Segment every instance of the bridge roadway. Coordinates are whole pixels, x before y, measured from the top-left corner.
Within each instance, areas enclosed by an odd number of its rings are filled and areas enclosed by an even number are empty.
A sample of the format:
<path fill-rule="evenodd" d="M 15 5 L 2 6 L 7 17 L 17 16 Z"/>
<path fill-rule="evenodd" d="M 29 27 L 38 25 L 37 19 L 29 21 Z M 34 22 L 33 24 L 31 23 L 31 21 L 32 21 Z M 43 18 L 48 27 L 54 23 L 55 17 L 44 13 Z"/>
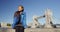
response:
<path fill-rule="evenodd" d="M 25 32 L 60 32 L 60 28 L 27 28 L 26 27 Z"/>

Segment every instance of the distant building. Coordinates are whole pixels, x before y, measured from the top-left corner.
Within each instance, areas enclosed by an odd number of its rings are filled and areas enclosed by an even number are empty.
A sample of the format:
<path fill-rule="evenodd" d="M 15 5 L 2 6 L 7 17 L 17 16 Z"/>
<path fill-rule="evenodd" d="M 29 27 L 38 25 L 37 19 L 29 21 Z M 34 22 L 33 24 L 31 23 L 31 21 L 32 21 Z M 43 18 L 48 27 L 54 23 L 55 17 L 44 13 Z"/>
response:
<path fill-rule="evenodd" d="M 7 27 L 7 23 L 1 22 L 1 27 Z"/>
<path fill-rule="evenodd" d="M 12 28 L 10 23 L 1 22 L 0 27 Z"/>

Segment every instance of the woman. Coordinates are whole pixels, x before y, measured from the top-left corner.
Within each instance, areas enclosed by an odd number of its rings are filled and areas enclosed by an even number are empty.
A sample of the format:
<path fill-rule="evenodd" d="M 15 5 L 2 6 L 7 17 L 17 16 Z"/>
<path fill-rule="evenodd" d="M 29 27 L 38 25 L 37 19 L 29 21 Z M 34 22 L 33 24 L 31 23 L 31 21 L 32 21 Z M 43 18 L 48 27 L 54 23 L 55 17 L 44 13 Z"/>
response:
<path fill-rule="evenodd" d="M 26 22 L 26 13 L 24 11 L 24 7 L 22 6 L 18 6 L 18 11 L 15 12 L 14 17 L 14 21 L 12 25 L 12 28 L 16 29 L 16 32 L 24 32 L 24 28 L 26 28 L 27 27 Z"/>

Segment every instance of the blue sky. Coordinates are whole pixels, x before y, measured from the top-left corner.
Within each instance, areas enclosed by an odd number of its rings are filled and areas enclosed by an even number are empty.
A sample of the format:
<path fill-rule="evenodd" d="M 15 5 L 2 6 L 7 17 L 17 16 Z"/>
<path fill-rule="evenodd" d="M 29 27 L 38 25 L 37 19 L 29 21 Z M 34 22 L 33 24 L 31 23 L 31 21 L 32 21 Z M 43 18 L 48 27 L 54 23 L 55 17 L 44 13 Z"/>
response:
<path fill-rule="evenodd" d="M 13 16 L 15 11 L 16 13 L 18 5 L 23 5 L 24 6 L 24 10 L 26 13 L 26 17 L 27 15 L 26 20 L 27 24 L 33 21 L 32 20 L 33 15 L 42 16 L 43 15 L 46 8 L 50 8 L 53 12 L 54 20 L 53 22 L 57 24 L 60 23 L 60 0 L 0 0 L 0 22 L 2 22 L 13 23 Z M 43 18 L 38 21 L 42 24 L 46 23 L 45 22 L 45 18 Z"/>

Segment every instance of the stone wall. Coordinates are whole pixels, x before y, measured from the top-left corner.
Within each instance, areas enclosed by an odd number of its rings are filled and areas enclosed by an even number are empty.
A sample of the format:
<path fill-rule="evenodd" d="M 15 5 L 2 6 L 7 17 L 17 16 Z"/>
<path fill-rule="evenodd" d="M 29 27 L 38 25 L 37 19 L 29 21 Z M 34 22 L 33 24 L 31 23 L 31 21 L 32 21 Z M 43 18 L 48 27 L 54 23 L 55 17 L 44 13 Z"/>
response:
<path fill-rule="evenodd" d="M 24 32 L 60 32 L 60 28 L 28 28 L 24 30 L 26 31 Z"/>
<path fill-rule="evenodd" d="M 9 28 L 0 28 L 0 32 L 15 32 L 15 29 Z"/>

